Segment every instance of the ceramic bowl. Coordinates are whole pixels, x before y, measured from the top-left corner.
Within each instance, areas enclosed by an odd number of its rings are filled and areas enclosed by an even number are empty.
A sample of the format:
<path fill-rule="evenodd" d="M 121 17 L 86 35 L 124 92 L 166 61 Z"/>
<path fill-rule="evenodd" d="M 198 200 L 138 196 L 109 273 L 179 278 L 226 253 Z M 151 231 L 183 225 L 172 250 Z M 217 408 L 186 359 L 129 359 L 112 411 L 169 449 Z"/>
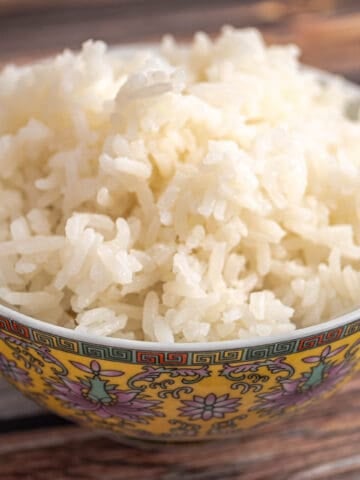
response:
<path fill-rule="evenodd" d="M 86 336 L 68 329 L 51 325 L 21 314 L 0 305 L 0 373 L 18 389 L 41 405 L 62 416 L 89 427 L 99 428 L 145 440 L 176 441 L 203 440 L 233 436 L 242 431 L 305 408 L 315 401 L 320 401 L 331 394 L 360 368 L 360 312 L 354 312 L 316 326 L 298 330 L 290 335 L 243 341 L 167 345 L 156 343 Z M 312 69 L 325 82 L 334 79 L 332 75 Z M 350 93 L 358 98 L 360 88 L 347 82 Z M 131 53 L 134 47 L 127 46 L 116 50 L 125 54 Z"/>
<path fill-rule="evenodd" d="M 56 413 L 86 426 L 105 429 L 127 436 L 150 440 L 177 441 L 202 440 L 233 436 L 242 431 L 305 408 L 314 401 L 321 401 L 350 378 L 360 365 L 360 312 L 354 312 L 317 326 L 299 330 L 290 335 L 250 341 L 233 341 L 209 343 L 167 345 L 155 343 L 107 338 L 96 338 L 79 334 L 74 331 L 44 323 L 0 306 L 0 370 L 5 378 L 27 396 Z"/>

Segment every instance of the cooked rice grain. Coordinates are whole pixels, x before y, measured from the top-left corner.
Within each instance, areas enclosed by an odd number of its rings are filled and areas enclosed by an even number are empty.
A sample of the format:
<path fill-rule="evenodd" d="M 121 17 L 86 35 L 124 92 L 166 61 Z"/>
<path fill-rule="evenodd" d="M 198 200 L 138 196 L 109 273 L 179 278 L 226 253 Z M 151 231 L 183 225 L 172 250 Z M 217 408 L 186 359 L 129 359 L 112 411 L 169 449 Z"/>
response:
<path fill-rule="evenodd" d="M 160 48 L 143 48 L 130 51 L 108 50 L 102 42 L 86 42 L 80 54 L 67 51 L 53 59 L 20 68 L 9 66 L 0 74 L 0 300 L 11 307 L 49 322 L 96 336 L 102 335 L 167 343 L 211 341 L 274 335 L 327 320 L 360 301 L 360 148 L 359 93 L 342 79 L 320 75 L 299 65 L 296 46 L 265 46 L 258 31 L 225 28 L 215 41 L 199 32 L 190 46 L 177 45 L 171 37 L 165 38 Z"/>

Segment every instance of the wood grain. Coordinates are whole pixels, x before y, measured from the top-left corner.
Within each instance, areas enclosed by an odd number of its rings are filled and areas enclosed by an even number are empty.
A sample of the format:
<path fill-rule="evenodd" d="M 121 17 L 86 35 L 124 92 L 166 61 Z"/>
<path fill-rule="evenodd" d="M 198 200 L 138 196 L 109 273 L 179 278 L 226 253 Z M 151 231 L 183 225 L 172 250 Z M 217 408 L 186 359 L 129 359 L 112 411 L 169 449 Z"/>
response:
<path fill-rule="evenodd" d="M 216 33 L 223 24 L 231 24 L 239 27 L 252 25 L 257 26 L 262 30 L 269 41 L 285 43 L 290 41 L 299 44 L 303 51 L 303 61 L 312 65 L 344 74 L 353 79 L 360 79 L 360 13 L 358 0 L 337 1 L 333 0 L 302 0 L 291 2 L 283 0 L 272 1 L 264 0 L 253 1 L 217 0 L 105 0 L 99 1 L 73 0 L 56 0 L 49 2 L 45 0 L 0 0 L 0 62 L 19 61 L 51 54 L 66 47 L 77 48 L 88 38 L 101 38 L 112 44 L 128 42 L 142 42 L 146 40 L 157 40 L 164 34 L 171 32 L 181 39 L 189 38 L 196 30 L 204 30 L 212 34 Z"/>
<path fill-rule="evenodd" d="M 360 374 L 336 395 L 309 409 L 306 413 L 285 419 L 278 423 L 247 432 L 236 440 L 187 445 L 144 443 L 123 439 L 114 439 L 101 432 L 92 431 L 72 426 L 10 434 L 6 434 L 6 442 L 0 434 L 0 454 L 1 478 L 5 480 L 116 480 L 120 479 L 129 480 L 291 480 L 334 480 L 339 479 L 358 480 L 360 473 Z"/>

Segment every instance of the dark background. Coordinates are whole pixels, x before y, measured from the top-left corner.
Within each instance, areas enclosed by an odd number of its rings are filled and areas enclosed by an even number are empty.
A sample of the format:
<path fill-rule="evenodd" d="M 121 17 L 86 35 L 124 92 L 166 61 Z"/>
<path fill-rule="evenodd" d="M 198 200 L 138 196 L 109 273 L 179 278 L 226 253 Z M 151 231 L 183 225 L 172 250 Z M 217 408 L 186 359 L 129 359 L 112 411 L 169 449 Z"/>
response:
<path fill-rule="evenodd" d="M 67 47 L 78 48 L 87 38 L 101 38 L 110 43 L 136 42 L 159 39 L 163 34 L 171 32 L 181 39 L 189 38 L 196 30 L 203 30 L 215 34 L 224 23 L 236 26 L 259 26 L 269 41 L 287 42 L 292 41 L 298 43 L 303 49 L 305 62 L 337 72 L 343 73 L 351 79 L 360 80 L 360 0 L 175 0 L 0 0 L 0 62 L 21 61 L 49 54 Z"/>

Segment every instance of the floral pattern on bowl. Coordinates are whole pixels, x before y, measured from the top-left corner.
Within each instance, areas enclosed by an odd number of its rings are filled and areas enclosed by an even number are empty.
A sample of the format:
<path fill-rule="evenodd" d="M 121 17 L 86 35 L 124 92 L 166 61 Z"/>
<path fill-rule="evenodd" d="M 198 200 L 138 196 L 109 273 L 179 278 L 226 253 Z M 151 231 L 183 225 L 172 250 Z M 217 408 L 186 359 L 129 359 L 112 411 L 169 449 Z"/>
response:
<path fill-rule="evenodd" d="M 112 345 L 95 344 L 56 334 L 26 325 L 13 319 L 0 317 L 0 373 L 21 391 L 58 414 L 95 428 L 107 429 L 124 435 L 152 440 L 181 441 L 188 439 L 199 440 L 229 436 L 305 407 L 314 400 L 318 401 L 330 394 L 354 373 L 359 362 L 360 352 L 360 319 L 310 336 L 287 339 L 279 342 L 234 349 L 199 351 L 194 350 L 164 351 L 130 349 Z"/>

